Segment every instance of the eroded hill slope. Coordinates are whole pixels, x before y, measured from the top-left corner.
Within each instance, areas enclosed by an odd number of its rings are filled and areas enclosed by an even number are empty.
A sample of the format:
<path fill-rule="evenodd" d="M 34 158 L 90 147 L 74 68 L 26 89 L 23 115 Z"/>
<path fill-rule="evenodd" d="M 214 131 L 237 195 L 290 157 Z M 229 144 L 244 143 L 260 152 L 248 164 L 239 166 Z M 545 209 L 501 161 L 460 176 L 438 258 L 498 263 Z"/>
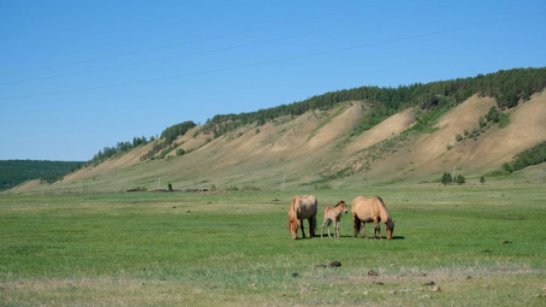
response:
<path fill-rule="evenodd" d="M 170 183 L 175 189 L 202 188 L 275 188 L 283 186 L 310 186 L 323 183 L 334 185 L 358 185 L 364 177 L 373 182 L 386 182 L 390 180 L 419 180 L 436 176 L 441 172 L 454 170 L 464 174 L 477 174 L 497 168 L 516 154 L 546 139 L 546 93 L 542 92 L 516 107 L 505 111 L 509 115 L 510 123 L 504 128 L 492 124 L 480 129 L 479 121 L 496 102 L 494 98 L 473 96 L 446 112 L 427 130 L 416 133 L 411 129 L 418 120 L 420 111 L 413 106 L 387 118 L 371 129 L 357 135 L 352 134 L 354 128 L 369 111 L 367 103 L 362 101 L 349 101 L 329 110 L 312 110 L 297 116 L 281 116 L 262 125 L 252 124 L 242 126 L 216 138 L 212 134 L 201 131 L 196 127 L 177 139 L 175 147 L 166 158 L 141 161 L 141 157 L 154 146 L 154 142 L 138 147 L 126 154 L 116 157 L 98 165 L 85 168 L 46 188 L 68 191 L 123 191 L 134 188 L 163 189 Z M 456 135 L 479 128 L 480 134 L 476 137 L 467 136 L 457 142 Z M 24 190 L 43 190 L 43 186 L 27 185 Z M 179 147 L 187 153 L 179 157 L 175 153 Z"/>

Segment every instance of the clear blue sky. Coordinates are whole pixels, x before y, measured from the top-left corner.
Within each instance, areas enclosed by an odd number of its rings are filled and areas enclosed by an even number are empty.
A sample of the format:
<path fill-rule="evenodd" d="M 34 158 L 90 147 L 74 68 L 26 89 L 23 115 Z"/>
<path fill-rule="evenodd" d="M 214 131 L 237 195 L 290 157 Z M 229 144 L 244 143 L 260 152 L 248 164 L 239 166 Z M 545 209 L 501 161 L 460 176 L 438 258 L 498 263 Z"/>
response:
<path fill-rule="evenodd" d="M 518 67 L 546 67 L 546 1 L 508 1 L 502 0 L 470 1 L 199 1 L 115 1 L 0 0 L 0 159 L 88 160 L 100 149 L 134 137 L 159 135 L 165 127 L 187 120 L 203 123 L 216 114 L 247 112 L 300 100 L 329 91 L 366 85 L 393 86 L 470 76 Z"/>

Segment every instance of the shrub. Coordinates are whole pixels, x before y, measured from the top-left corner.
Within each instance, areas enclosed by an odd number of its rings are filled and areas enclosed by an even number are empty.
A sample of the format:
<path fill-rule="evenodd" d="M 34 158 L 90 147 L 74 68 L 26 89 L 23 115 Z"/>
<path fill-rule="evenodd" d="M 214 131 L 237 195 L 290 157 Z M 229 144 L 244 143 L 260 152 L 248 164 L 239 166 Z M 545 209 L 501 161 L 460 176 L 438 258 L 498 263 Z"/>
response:
<path fill-rule="evenodd" d="M 522 152 L 515 156 L 512 162 L 508 163 L 508 162 L 503 164 L 503 169 L 511 173 L 511 172 L 515 171 L 520 170 L 528 166 L 534 165 L 546 162 L 546 141 L 545 141 L 529 149 Z"/>
<path fill-rule="evenodd" d="M 480 117 L 479 120 L 479 126 L 480 128 L 484 128 L 487 124 L 487 122 L 484 117 Z"/>
<path fill-rule="evenodd" d="M 475 128 L 474 130 L 473 128 L 471 135 L 470 133 L 470 137 L 472 137 L 475 141 L 480 134 L 480 131 L 479 130 Z"/>
<path fill-rule="evenodd" d="M 462 135 L 461 134 L 457 134 L 455 137 L 456 141 L 459 142 L 460 142 L 464 139 Z"/>
<path fill-rule="evenodd" d="M 448 172 L 444 172 L 441 179 L 441 183 L 445 185 L 451 184 L 453 181 L 452 175 L 449 173 Z"/>
<path fill-rule="evenodd" d="M 510 122 L 510 119 L 509 114 L 505 113 L 500 113 L 499 116 L 499 126 L 500 128 L 504 128 L 508 126 Z"/>
<path fill-rule="evenodd" d="M 499 112 L 496 107 L 497 106 L 492 106 L 489 110 L 486 116 L 486 120 L 489 122 L 491 122 L 498 123 L 500 119 Z"/>
<path fill-rule="evenodd" d="M 503 164 L 502 167 L 504 170 L 510 173 L 512 173 L 514 171 L 510 163 L 507 162 Z"/>
<path fill-rule="evenodd" d="M 459 174 L 459 176 L 458 174 L 455 180 L 456 183 L 460 185 L 465 183 L 465 177 Z"/>

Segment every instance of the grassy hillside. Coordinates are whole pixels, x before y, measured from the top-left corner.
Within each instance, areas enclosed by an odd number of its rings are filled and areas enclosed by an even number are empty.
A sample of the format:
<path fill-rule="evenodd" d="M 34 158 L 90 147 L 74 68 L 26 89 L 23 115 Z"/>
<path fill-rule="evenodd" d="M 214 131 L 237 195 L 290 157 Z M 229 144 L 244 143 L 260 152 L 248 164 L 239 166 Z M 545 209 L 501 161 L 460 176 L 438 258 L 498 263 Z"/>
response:
<path fill-rule="evenodd" d="M 341 239 L 318 238 L 292 241 L 287 228 L 286 211 L 291 195 L 303 191 L 240 191 L 225 193 L 134 193 L 20 196 L 8 195 L 0 197 L 0 301 L 7 306 L 36 305 L 93 305 L 138 306 L 177 305 L 206 306 L 217 304 L 224 306 L 256 305 L 293 306 L 361 305 L 372 306 L 511 306 L 516 305 L 543 306 L 545 302 L 546 250 L 544 231 L 544 185 L 485 184 L 477 186 L 399 185 L 384 187 L 315 191 L 319 201 L 318 219 L 322 222 L 322 208 L 343 199 L 348 202 L 357 195 L 382 195 L 395 220 L 394 241 L 353 239 L 350 214 L 341 217 Z M 340 268 L 321 267 L 333 261 L 341 261 Z"/>
<path fill-rule="evenodd" d="M 9 189 L 28 180 L 39 179 L 43 181 L 52 182 L 61 179 L 64 175 L 77 169 L 84 163 L 82 162 L 45 161 L 29 160 L 0 160 L 0 191 Z"/>

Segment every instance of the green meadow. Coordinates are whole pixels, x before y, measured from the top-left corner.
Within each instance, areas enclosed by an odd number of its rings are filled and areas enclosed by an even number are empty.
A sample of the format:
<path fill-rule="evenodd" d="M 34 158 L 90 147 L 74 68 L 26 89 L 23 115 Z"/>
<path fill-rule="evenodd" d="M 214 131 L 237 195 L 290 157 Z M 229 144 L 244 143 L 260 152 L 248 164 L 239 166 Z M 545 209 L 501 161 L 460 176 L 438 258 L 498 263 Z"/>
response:
<path fill-rule="evenodd" d="M 528 306 L 546 306 L 546 185 L 540 184 L 487 183 L 483 184 L 444 187 L 438 184 L 397 185 L 381 187 L 367 187 L 360 190 L 274 191 L 261 190 L 199 193 L 175 192 L 171 193 L 147 192 L 102 194 L 0 195 L 0 306 L 69 305 L 185 305 L 198 306 L 261 305 L 284 306 L 294 305 L 443 306 L 523 305 Z M 286 212 L 290 198 L 295 193 L 314 193 L 319 199 L 318 234 L 322 223 L 322 209 L 342 199 L 349 203 L 357 195 L 381 195 L 395 220 L 394 240 L 353 239 L 350 213 L 341 218 L 341 239 L 317 238 L 292 241 L 288 232 Z M 341 261 L 341 267 L 328 267 L 331 261 Z M 367 233 L 372 233 L 371 225 L 367 225 Z"/>

